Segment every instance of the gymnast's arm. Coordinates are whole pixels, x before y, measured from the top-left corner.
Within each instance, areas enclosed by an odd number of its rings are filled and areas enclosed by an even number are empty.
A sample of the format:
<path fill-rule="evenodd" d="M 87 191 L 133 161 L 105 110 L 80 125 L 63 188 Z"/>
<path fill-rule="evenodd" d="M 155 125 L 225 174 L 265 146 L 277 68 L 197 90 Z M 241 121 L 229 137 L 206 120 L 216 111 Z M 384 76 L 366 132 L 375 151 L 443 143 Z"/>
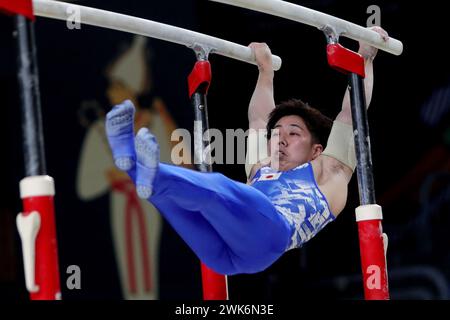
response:
<path fill-rule="evenodd" d="M 259 73 L 256 86 L 250 101 L 248 112 L 249 128 L 254 129 L 265 129 L 267 124 L 269 113 L 275 108 L 275 104 L 273 94 L 273 84 L 274 72 L 272 62 L 271 52 L 266 43 L 251 43 L 249 46 L 254 52 L 258 67 Z"/>
<path fill-rule="evenodd" d="M 321 155 L 312 161 L 315 177 L 319 187 L 327 199 L 332 212 L 336 216 L 344 209 L 347 199 L 347 187 L 356 165 L 356 158 L 354 152 L 352 121 L 350 99 L 348 90 L 346 90 L 343 101 L 341 110 L 334 122 L 332 131 L 337 130 L 340 141 L 331 142 L 336 146 L 347 148 L 348 152 L 345 152 L 338 157 L 334 157 L 334 152 L 330 152 L 328 146 Z M 364 57 L 366 78 L 364 79 L 367 108 L 371 101 L 373 85 L 373 61 L 377 53 L 377 49 L 366 44 L 360 43 L 359 53 Z M 386 42 L 388 38 L 387 33 L 382 29 L 374 26 L 373 30 L 381 34 Z M 330 144 L 330 137 L 327 143 Z"/>
<path fill-rule="evenodd" d="M 247 147 L 246 167 L 247 179 L 251 176 L 251 172 L 254 172 L 256 167 L 255 163 L 260 161 L 268 157 L 267 147 L 267 143 L 265 135 L 265 131 L 269 114 L 275 107 L 273 91 L 273 83 L 274 73 L 270 48 L 264 43 L 257 43 L 253 42 L 249 46 L 254 52 L 258 67 L 259 73 L 256 85 L 250 101 L 248 111 L 249 129 L 249 135 Z"/>

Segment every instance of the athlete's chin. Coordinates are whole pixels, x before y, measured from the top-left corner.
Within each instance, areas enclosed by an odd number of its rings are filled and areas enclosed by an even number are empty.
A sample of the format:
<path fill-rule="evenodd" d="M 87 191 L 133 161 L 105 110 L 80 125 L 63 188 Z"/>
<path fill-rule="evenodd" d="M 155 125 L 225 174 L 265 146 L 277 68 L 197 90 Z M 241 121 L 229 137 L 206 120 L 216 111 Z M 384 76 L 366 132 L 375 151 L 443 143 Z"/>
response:
<path fill-rule="evenodd" d="M 295 166 L 295 164 L 288 162 L 284 162 L 280 161 L 279 164 L 279 169 L 277 170 L 282 171 L 286 171 L 294 168 Z"/>
<path fill-rule="evenodd" d="M 296 161 L 294 161 L 287 156 L 288 155 L 282 154 L 280 153 L 277 158 L 272 158 L 272 160 L 271 164 L 272 168 L 278 171 L 286 171 L 294 168 L 298 166 Z"/>

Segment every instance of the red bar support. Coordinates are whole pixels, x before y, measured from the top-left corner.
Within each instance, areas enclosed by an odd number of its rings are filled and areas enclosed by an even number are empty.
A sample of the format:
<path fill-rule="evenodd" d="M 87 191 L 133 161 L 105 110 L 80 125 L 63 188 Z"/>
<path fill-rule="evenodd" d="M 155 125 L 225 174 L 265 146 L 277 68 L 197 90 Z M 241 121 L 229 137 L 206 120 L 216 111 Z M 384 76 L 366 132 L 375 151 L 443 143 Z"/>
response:
<path fill-rule="evenodd" d="M 53 179 L 48 176 L 33 176 L 22 179 L 20 183 L 20 190 L 24 212 L 19 214 L 17 218 L 17 225 L 22 242 L 22 247 L 24 262 L 26 285 L 29 292 L 31 300 L 61 300 L 60 283 L 58 261 L 57 242 L 53 199 L 55 192 Z"/>
<path fill-rule="evenodd" d="M 354 73 L 359 75 L 363 78 L 365 78 L 364 58 L 359 54 L 348 49 L 342 46 L 338 43 L 327 44 L 327 57 L 329 65 L 336 70 L 345 74 Z"/>
<path fill-rule="evenodd" d="M 207 267 L 205 264 L 201 263 L 202 280 L 203 290 L 203 300 L 227 300 L 228 298 L 227 278 L 223 275 L 217 273 L 213 270 Z"/>
<path fill-rule="evenodd" d="M 364 295 L 366 300 L 389 300 L 388 280 L 386 256 L 387 242 L 387 237 L 382 230 L 382 216 L 381 207 L 377 205 L 367 205 L 356 208 L 356 218 L 358 226 L 359 240 L 361 256 L 361 263 L 364 288 Z"/>
<path fill-rule="evenodd" d="M 12 15 L 19 14 L 17 15 L 22 15 L 33 21 L 35 20 L 35 15 L 34 17 L 33 9 L 32 0 L 0 0 L 0 11 L 2 11 L 8 14 Z"/>
<path fill-rule="evenodd" d="M 212 75 L 211 71 L 211 67 L 209 61 L 197 61 L 193 69 L 188 77 L 189 95 L 190 99 L 194 93 L 198 92 L 198 93 L 206 95 L 208 91 L 211 81 Z"/>

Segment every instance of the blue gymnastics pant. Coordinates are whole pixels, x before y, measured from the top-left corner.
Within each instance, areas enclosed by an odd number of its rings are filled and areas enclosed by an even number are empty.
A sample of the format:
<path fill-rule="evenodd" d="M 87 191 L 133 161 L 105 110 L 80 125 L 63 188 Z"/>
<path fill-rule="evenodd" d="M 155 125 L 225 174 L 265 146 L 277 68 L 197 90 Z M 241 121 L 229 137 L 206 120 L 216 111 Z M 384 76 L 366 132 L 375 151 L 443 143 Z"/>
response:
<path fill-rule="evenodd" d="M 203 173 L 171 165 L 160 163 L 153 185 L 154 189 L 149 201 L 155 206 L 204 264 L 221 274 L 255 273 L 264 270 L 284 253 L 289 243 L 291 231 L 288 222 L 278 213 L 268 197 L 258 190 L 250 186 L 230 179 L 219 173 Z"/>

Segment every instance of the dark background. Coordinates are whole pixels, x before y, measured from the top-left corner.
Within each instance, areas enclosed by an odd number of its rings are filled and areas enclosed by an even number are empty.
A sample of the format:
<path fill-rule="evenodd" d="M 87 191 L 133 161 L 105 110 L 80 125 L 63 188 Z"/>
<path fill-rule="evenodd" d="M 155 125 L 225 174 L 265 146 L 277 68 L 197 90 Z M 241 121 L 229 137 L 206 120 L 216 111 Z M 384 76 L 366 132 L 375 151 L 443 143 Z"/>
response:
<path fill-rule="evenodd" d="M 450 90 L 450 71 L 446 48 L 447 37 L 446 10 L 441 2 L 363 1 L 354 2 L 339 0 L 301 1 L 291 1 L 362 25 L 366 25 L 368 5 L 377 4 L 381 9 L 381 24 L 391 36 L 404 42 L 404 53 L 399 57 L 380 51 L 375 61 L 375 82 L 369 118 L 376 193 L 384 214 L 383 226 L 390 238 L 387 255 L 392 299 L 448 299 L 450 283 L 450 243 L 447 232 L 450 225 L 450 128 L 449 124 Z M 37 18 L 36 26 L 41 94 L 48 174 L 55 178 L 57 195 L 55 199 L 62 292 L 64 299 L 122 299 L 113 255 L 108 210 L 100 210 L 109 203 L 106 197 L 88 205 L 80 204 L 75 194 L 75 173 L 85 129 L 79 124 L 77 112 L 82 100 L 97 99 L 107 108 L 105 93 L 107 81 L 103 73 L 107 63 L 118 53 L 117 43 L 132 40 L 129 34 L 86 26 L 79 30 L 68 30 L 63 22 Z M 275 75 L 275 102 L 293 97 L 300 98 L 333 118 L 338 114 L 347 83 L 345 76 L 329 68 L 326 61 L 325 38 L 319 30 L 280 18 L 208 1 L 170 0 L 162 2 L 84 0 L 79 4 L 137 16 L 190 29 L 245 45 L 253 41 L 268 42 L 273 53 L 283 58 L 283 66 Z M 357 230 L 353 211 L 358 205 L 358 192 L 355 176 L 350 185 L 347 207 L 338 219 L 302 248 L 291 251 L 263 273 L 229 277 L 230 299 L 362 299 L 362 291 Z M 15 217 L 21 208 L 17 182 L 24 176 L 18 88 L 16 77 L 16 56 L 12 17 L 0 16 L 0 91 L 1 103 L 0 150 L 1 188 L 0 215 L 0 299 L 29 299 L 24 284 L 20 241 L 15 226 Z M 248 127 L 247 108 L 257 77 L 256 66 L 211 54 L 213 77 L 208 97 L 210 127 L 222 130 Z M 191 129 L 193 117 L 187 93 L 187 77 L 195 61 L 194 53 L 186 47 L 152 39 L 154 90 L 166 103 L 179 126 Z M 197 259 L 166 223 L 163 230 L 160 254 L 160 299 L 201 299 L 200 269 Z M 81 291 L 65 289 L 66 268 L 74 263 L 83 270 Z M 243 165 L 216 165 L 213 169 L 242 182 L 245 177 Z M 357 42 L 342 38 L 342 44 L 357 51 Z"/>

